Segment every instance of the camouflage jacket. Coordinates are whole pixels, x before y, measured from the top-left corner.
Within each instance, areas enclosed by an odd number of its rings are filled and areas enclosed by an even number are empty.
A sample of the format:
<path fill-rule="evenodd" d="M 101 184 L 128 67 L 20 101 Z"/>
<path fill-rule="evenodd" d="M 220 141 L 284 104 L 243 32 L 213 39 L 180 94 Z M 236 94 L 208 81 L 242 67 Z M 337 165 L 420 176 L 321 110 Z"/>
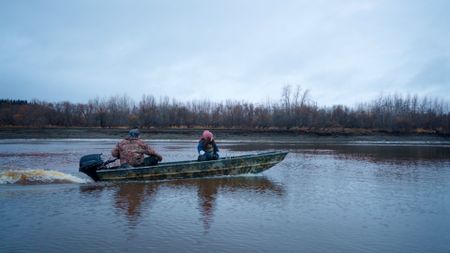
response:
<path fill-rule="evenodd" d="M 139 138 L 128 137 L 118 143 L 111 153 L 113 157 L 120 158 L 120 163 L 122 164 L 127 163 L 132 166 L 137 166 L 143 164 L 144 160 L 144 155 L 152 155 L 159 156 L 151 147 L 146 144 Z"/>

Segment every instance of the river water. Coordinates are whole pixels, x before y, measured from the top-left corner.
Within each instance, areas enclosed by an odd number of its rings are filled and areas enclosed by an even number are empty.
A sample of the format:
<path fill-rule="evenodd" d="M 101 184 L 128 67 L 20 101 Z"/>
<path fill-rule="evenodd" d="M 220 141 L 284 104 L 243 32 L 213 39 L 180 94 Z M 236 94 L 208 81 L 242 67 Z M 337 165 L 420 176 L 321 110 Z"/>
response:
<path fill-rule="evenodd" d="M 264 140 L 251 142 L 219 141 L 222 156 L 246 154 L 272 150 L 290 151 L 285 160 L 269 170 L 257 175 L 149 182 L 95 183 L 78 171 L 78 161 L 83 154 L 102 153 L 107 157 L 116 140 L 103 139 L 99 140 L 32 140 L 23 140 L 0 140 L 0 252 L 311 252 L 450 252 L 450 142 L 359 142 L 353 141 L 322 143 L 304 142 L 284 143 Z M 151 140 L 151 145 L 164 156 L 164 162 L 196 159 L 195 142 L 176 140 Z"/>

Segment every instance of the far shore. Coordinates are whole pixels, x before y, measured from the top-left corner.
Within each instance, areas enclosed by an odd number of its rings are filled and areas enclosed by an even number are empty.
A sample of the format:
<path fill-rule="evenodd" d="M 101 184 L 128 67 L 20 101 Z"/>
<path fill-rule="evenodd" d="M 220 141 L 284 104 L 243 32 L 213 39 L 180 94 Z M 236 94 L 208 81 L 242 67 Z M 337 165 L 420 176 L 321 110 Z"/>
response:
<path fill-rule="evenodd" d="M 376 141 L 380 140 L 393 141 L 425 141 L 429 140 L 440 141 L 450 141 L 450 135 L 438 133 L 430 131 L 417 131 L 409 133 L 404 133 L 358 129 L 329 128 L 323 129 L 222 129 L 208 128 L 215 134 L 217 139 L 238 140 L 258 140 L 262 139 L 286 141 L 293 140 L 327 140 L 346 139 L 366 141 Z M 119 139 L 125 137 L 128 131 L 127 127 L 113 128 L 84 128 L 72 127 L 68 128 L 56 127 L 33 128 L 11 127 L 0 127 L 0 139 L 42 139 L 46 138 L 57 139 L 79 138 L 80 139 L 106 139 L 104 138 Z M 188 140 L 190 139 L 197 140 L 204 128 L 145 128 L 140 130 L 142 139 L 177 139 Z"/>

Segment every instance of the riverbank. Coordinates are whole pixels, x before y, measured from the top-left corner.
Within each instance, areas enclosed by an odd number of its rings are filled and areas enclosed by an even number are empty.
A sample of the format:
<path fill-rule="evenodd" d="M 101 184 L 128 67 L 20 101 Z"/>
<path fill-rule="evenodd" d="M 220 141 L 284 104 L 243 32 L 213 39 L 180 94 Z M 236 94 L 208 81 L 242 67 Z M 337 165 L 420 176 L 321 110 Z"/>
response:
<path fill-rule="evenodd" d="M 450 135 L 446 134 L 441 134 L 429 131 L 420 131 L 413 133 L 395 133 L 362 129 L 351 129 L 333 128 L 308 130 L 306 129 L 293 129 L 289 130 L 283 129 L 221 129 L 212 129 L 217 139 L 238 140 L 263 140 L 265 139 L 285 141 L 294 140 L 324 140 L 348 139 L 366 141 L 400 141 L 404 140 L 415 141 L 450 141 Z M 58 127 L 44 128 L 26 128 L 4 127 L 0 129 L 0 139 L 41 139 L 45 138 L 60 139 L 107 139 L 117 139 L 125 137 L 128 132 L 129 128 L 62 128 Z M 203 128 L 151 128 L 149 129 L 141 129 L 141 137 L 144 139 L 180 139 L 184 140 L 197 139 L 203 130 Z"/>

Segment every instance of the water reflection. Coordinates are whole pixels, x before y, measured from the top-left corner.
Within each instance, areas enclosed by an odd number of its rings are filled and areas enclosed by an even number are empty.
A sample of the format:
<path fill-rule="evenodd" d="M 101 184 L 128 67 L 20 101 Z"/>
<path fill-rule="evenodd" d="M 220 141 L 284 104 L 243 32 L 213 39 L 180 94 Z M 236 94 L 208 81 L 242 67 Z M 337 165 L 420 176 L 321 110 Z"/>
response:
<path fill-rule="evenodd" d="M 197 190 L 198 196 L 199 208 L 201 212 L 203 218 L 203 222 L 205 230 L 209 230 L 211 223 L 213 219 L 213 214 L 217 196 L 218 188 L 216 183 L 211 181 L 208 181 L 198 185 L 198 192 Z"/>
<path fill-rule="evenodd" d="M 230 145 L 230 149 L 234 151 L 252 151 L 254 152 L 258 150 L 289 150 L 289 152 L 298 153 L 316 154 L 326 152 L 336 154 L 338 158 L 349 159 L 368 160 L 376 162 L 401 162 L 414 163 L 420 161 L 448 161 L 450 158 L 450 145 L 405 145 L 397 144 L 393 145 L 387 144 L 354 144 L 336 143 L 332 144 L 316 143 L 296 143 L 286 144 L 274 143 L 252 144 L 245 143 L 247 144 L 236 144 Z"/>
<path fill-rule="evenodd" d="M 214 212 L 216 204 L 216 201 L 219 191 L 226 192 L 234 192 L 240 190 L 255 194 L 262 194 L 268 196 L 273 196 L 282 197 L 285 191 L 281 185 L 276 184 L 267 178 L 262 176 L 252 176 L 248 177 L 233 177 L 213 178 L 180 180 L 168 182 L 169 185 L 177 187 L 184 186 L 193 187 L 197 188 L 198 208 L 201 213 L 205 230 L 209 229 L 213 220 Z"/>
<path fill-rule="evenodd" d="M 140 216 L 143 211 L 142 206 L 146 199 L 150 202 L 153 200 L 157 193 L 158 185 L 156 184 L 144 184 L 134 183 L 132 184 L 124 184 L 118 187 L 115 195 L 114 204 L 115 210 L 121 210 L 128 218 L 129 222 L 131 226 L 135 226 L 138 224 L 138 220 Z"/>
<path fill-rule="evenodd" d="M 417 146 L 373 146 L 369 145 L 367 146 L 338 146 L 334 149 L 340 157 L 350 159 L 367 159 L 376 162 L 386 161 L 395 162 L 403 162 L 414 163 L 418 161 L 437 161 L 441 160 L 444 161 L 450 159 L 450 147 Z"/>
<path fill-rule="evenodd" d="M 214 218 L 214 212 L 216 208 L 218 195 L 222 193 L 240 191 L 245 191 L 246 193 L 273 198 L 277 198 L 282 197 L 285 193 L 283 186 L 275 183 L 263 176 L 245 176 L 243 177 L 227 177 L 179 180 L 154 182 L 125 182 L 106 184 L 80 185 L 80 193 L 88 197 L 100 198 L 103 191 L 111 191 L 113 194 L 112 204 L 115 210 L 126 217 L 130 228 L 136 227 L 141 221 L 141 217 L 143 213 L 150 213 L 151 203 L 155 201 L 159 188 L 163 186 L 172 190 L 181 189 L 192 188 L 196 189 L 197 197 L 198 209 L 201 215 L 203 224 L 205 231 L 209 230 Z M 239 194 L 238 197 L 243 195 Z"/>

